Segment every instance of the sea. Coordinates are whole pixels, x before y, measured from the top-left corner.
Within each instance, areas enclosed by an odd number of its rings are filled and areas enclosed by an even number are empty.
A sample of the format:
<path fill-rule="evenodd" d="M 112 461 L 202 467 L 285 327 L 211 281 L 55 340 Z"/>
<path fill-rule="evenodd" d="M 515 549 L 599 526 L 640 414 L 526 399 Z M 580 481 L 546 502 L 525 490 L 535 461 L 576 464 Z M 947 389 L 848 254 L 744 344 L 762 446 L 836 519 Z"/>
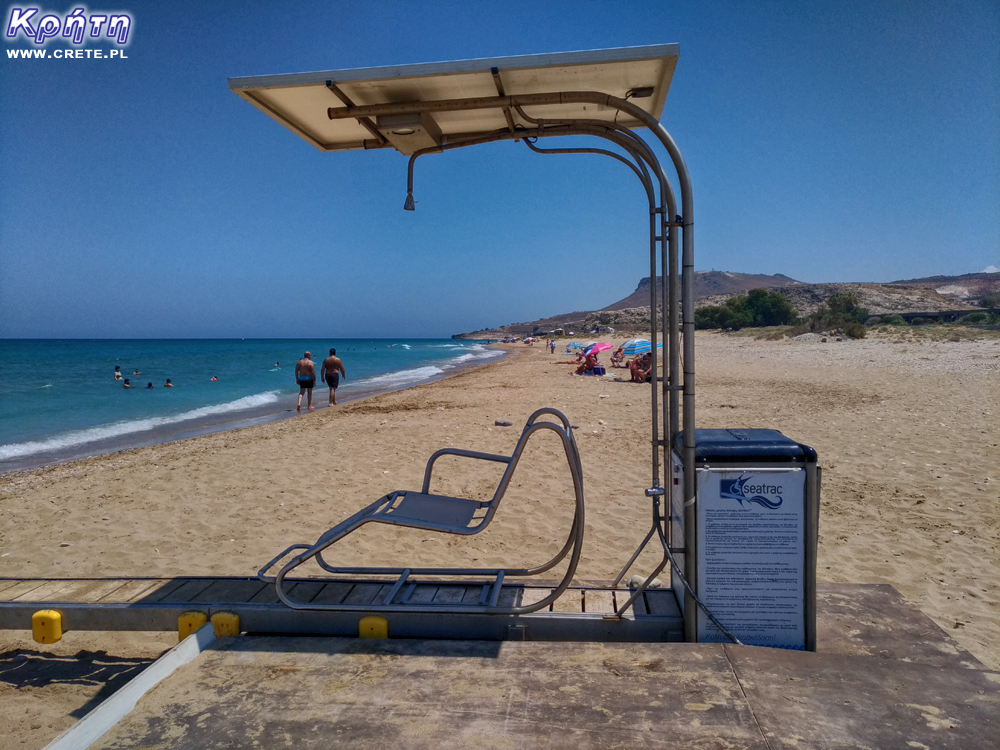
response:
<path fill-rule="evenodd" d="M 445 339 L 411 339 L 267 340 L 263 339 L 129 340 L 0 340 L 0 473 L 257 424 L 294 415 L 299 391 L 293 370 L 305 351 L 311 351 L 317 372 L 332 347 L 342 359 L 346 375 L 337 391 L 338 403 L 436 380 L 503 356 L 503 352 L 486 346 L 485 342 Z M 319 409 L 328 406 L 327 384 L 318 382 L 313 392 L 313 405 Z M 127 389 L 113 377 L 116 364 L 132 386 Z M 169 377 L 174 387 L 163 387 Z"/>

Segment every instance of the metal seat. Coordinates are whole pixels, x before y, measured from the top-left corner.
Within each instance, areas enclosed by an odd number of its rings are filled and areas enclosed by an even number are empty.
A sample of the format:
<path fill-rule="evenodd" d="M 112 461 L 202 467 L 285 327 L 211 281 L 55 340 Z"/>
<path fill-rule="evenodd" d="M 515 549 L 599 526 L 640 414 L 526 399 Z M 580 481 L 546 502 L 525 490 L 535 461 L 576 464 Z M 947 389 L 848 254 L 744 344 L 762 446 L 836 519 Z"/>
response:
<path fill-rule="evenodd" d="M 298 544 L 290 546 L 265 565 L 258 573 L 259 580 L 274 583 L 280 600 L 294 609 L 380 611 L 521 614 L 548 607 L 570 584 L 580 559 L 584 529 L 584 503 L 581 462 L 571 427 L 566 417 L 557 410 L 543 407 L 530 416 L 511 455 L 507 456 L 450 448 L 437 451 L 428 459 L 421 492 L 398 490 L 390 493 L 325 532 L 312 545 Z M 542 429 L 555 432 L 561 439 L 569 466 L 575 497 L 574 517 L 568 538 L 558 554 L 546 563 L 532 568 L 349 568 L 332 566 L 323 558 L 324 552 L 338 541 L 367 523 L 383 523 L 451 534 L 468 535 L 479 533 L 488 526 L 505 494 L 517 465 L 530 436 Z M 381 601 L 366 605 L 314 603 L 294 600 L 286 588 L 286 578 L 293 570 L 313 559 L 324 570 L 336 577 L 309 578 L 310 581 L 355 580 L 359 576 L 399 576 Z M 491 501 L 480 501 L 430 493 L 433 466 L 439 457 L 449 455 L 507 464 Z M 467 579 L 472 576 L 493 578 L 491 594 L 478 604 L 413 604 L 394 601 L 410 575 L 431 575 L 438 579 L 451 576 Z M 549 596 L 526 605 L 502 602 L 499 596 L 505 576 L 533 576 L 546 572 L 561 562 L 568 554 L 570 559 L 564 576 Z M 301 550 L 274 575 L 267 573 L 291 553 Z M 559 421 L 538 421 L 542 415 L 553 415 Z"/>

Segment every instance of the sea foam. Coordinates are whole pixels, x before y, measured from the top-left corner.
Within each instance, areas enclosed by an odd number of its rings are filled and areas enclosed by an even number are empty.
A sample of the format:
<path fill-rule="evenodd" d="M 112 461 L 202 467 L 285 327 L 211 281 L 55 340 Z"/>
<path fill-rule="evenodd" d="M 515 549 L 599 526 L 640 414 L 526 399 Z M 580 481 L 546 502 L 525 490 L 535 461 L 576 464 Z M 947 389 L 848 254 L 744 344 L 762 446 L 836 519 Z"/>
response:
<path fill-rule="evenodd" d="M 279 391 L 268 391 L 221 404 L 202 407 L 173 416 L 155 417 L 119 422 L 61 434 L 44 440 L 0 445 L 0 461 L 68 449 L 99 441 L 137 433 L 187 421 L 263 406 L 276 402 L 279 396 Z"/>
<path fill-rule="evenodd" d="M 436 366 L 424 366 L 417 368 L 387 373 L 382 375 L 366 378 L 354 384 L 368 389 L 372 388 L 379 389 L 391 389 L 431 379 L 444 373 L 442 369 Z"/>

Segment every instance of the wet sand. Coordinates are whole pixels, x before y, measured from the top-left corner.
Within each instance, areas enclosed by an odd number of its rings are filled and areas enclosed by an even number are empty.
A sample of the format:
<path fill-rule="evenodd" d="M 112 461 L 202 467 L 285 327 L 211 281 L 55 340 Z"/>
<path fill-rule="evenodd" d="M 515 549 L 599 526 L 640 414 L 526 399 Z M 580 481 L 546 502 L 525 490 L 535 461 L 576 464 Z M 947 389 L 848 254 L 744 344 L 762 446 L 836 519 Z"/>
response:
<path fill-rule="evenodd" d="M 642 494 L 650 481 L 649 388 L 607 378 L 569 376 L 568 356 L 518 345 L 509 347 L 517 356 L 448 379 L 271 423 L 0 476 L 0 577 L 250 575 L 287 544 L 311 541 L 332 524 L 393 489 L 419 487 L 427 457 L 438 448 L 451 446 L 509 454 L 529 413 L 541 406 L 559 407 L 574 423 L 584 466 L 588 524 L 578 579 L 611 579 L 649 528 L 649 502 Z M 817 450 L 823 474 L 818 570 L 822 582 L 890 583 L 990 668 L 1000 669 L 1000 599 L 997 551 L 1000 534 L 1000 452 L 996 427 L 1000 393 L 1000 340 L 867 339 L 862 341 L 759 341 L 744 336 L 698 333 L 698 427 L 775 428 Z M 371 525 L 339 544 L 343 564 L 456 564 L 482 566 L 539 562 L 559 549 L 570 526 L 572 490 L 559 443 L 543 433 L 526 453 L 507 498 L 488 530 L 473 537 L 452 537 Z M 0 746 L 40 746 L 74 721 L 71 715 L 99 692 L 100 680 L 31 679 L 32 654 L 107 650 L 115 659 L 150 658 L 177 640 L 173 634 L 148 635 L 68 633 L 61 644 L 43 648 L 21 633 L 0 634 L 4 678 L 0 683 Z M 492 494 L 499 470 L 457 458 L 441 460 L 438 489 L 484 499 Z M 656 556 L 646 553 L 632 572 L 649 570 Z"/>

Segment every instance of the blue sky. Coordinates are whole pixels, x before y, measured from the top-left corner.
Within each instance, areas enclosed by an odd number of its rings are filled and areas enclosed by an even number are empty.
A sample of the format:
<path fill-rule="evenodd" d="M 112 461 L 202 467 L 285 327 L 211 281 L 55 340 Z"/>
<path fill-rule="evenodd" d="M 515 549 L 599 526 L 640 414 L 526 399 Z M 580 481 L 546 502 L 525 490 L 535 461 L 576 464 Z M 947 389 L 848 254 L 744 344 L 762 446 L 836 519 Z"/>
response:
<path fill-rule="evenodd" d="M 512 142 L 456 151 L 420 160 L 416 180 L 417 212 L 404 212 L 406 158 L 393 151 L 322 154 L 229 92 L 226 78 L 678 42 L 681 54 L 662 120 L 685 156 L 694 184 L 697 269 L 784 274 L 806 282 L 877 281 L 972 272 L 1000 264 L 1000 2 L 964 1 L 544 2 L 132 2 L 92 3 L 88 10 L 127 10 L 135 18 L 125 59 L 10 59 L 7 51 L 31 46 L 5 38 L 0 65 L 0 337 L 263 337 L 438 336 L 609 304 L 629 294 L 648 270 L 644 195 L 633 175 L 612 160 L 590 156 L 539 157 Z M 79 3 L 37 5 L 64 15 Z"/>

